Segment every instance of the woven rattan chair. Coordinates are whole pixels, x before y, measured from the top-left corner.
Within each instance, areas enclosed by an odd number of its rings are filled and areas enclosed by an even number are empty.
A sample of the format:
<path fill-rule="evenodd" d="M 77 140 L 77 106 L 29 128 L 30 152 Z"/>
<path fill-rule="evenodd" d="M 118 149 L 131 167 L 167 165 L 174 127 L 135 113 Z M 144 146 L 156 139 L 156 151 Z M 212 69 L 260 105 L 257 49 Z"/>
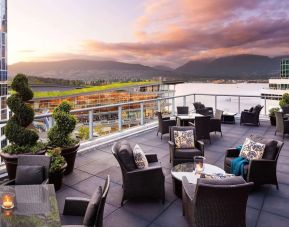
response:
<path fill-rule="evenodd" d="M 160 112 L 156 112 L 156 114 L 158 118 L 158 125 L 159 123 L 158 128 L 157 135 L 158 137 L 158 133 L 161 133 L 161 140 L 164 133 L 165 134 L 169 133 L 169 129 L 171 126 L 175 126 L 176 124 L 176 120 L 170 120 L 170 118 L 168 117 L 162 117 L 162 113 Z"/>
<path fill-rule="evenodd" d="M 194 123 L 190 122 L 188 123 L 195 128 L 195 136 L 196 140 L 202 140 L 200 139 L 209 140 L 211 144 L 210 133 L 210 116 L 199 116 L 195 117 Z"/>
<path fill-rule="evenodd" d="M 156 154 L 145 154 L 149 164 L 149 168 L 137 169 L 135 164 L 133 156 L 133 151 L 128 141 L 123 140 L 118 142 L 114 144 L 112 148 L 112 152 L 121 167 L 123 184 L 123 194 L 121 206 L 125 200 L 141 197 L 145 197 L 156 198 L 160 199 L 164 202 L 165 198 L 165 194 L 164 181 L 165 178 L 163 173 L 162 168 L 159 162 Z"/>
<path fill-rule="evenodd" d="M 248 182 L 254 182 L 255 186 L 266 184 L 272 184 L 276 185 L 277 190 L 278 188 L 278 184 L 276 172 L 277 163 L 279 155 L 284 143 L 280 141 L 265 139 L 265 138 L 258 142 L 266 144 L 264 153 L 262 159 L 249 160 L 249 164 L 244 166 L 244 179 Z M 231 161 L 235 158 L 239 157 L 240 152 L 237 148 L 228 149 L 225 156 L 224 167 L 225 172 L 230 173 L 231 171 Z"/>
<path fill-rule="evenodd" d="M 110 178 L 111 177 L 107 176 L 105 183 L 103 187 L 99 187 L 95 192 L 91 199 L 75 197 L 66 197 L 65 202 L 63 213 L 63 221 L 70 223 L 72 219 L 75 225 L 64 225 L 65 227 L 82 226 L 86 226 L 103 227 L 103 218 L 104 208 L 109 189 L 110 185 Z M 84 217 L 82 225 L 77 225 L 82 222 L 82 217 Z M 76 215 L 79 219 L 77 221 Z M 92 206 L 89 205 L 91 202 Z M 73 218 L 70 216 L 74 216 Z"/>
<path fill-rule="evenodd" d="M 260 125 L 259 116 L 261 111 L 263 107 L 264 106 L 258 105 L 254 107 L 253 107 L 249 110 L 245 110 L 241 112 L 240 124 L 247 124 L 259 126 Z"/>
<path fill-rule="evenodd" d="M 42 180 L 42 184 L 47 184 L 48 182 L 49 175 L 49 171 L 51 159 L 50 157 L 42 155 L 19 155 L 18 158 L 18 163 L 17 167 L 18 169 L 16 172 L 16 178 L 5 182 L 3 185 L 13 185 L 17 184 L 17 180 L 16 179 L 22 178 L 22 181 L 26 174 L 25 170 L 19 171 L 20 168 L 24 166 L 29 167 L 29 166 L 33 168 L 33 167 L 38 166 L 43 167 L 41 176 L 40 176 Z M 28 184 L 35 184 L 32 179 L 27 179 L 31 182 Z M 38 179 L 34 179 L 37 181 L 38 183 Z"/>
<path fill-rule="evenodd" d="M 221 110 L 216 109 L 215 115 L 213 119 L 212 117 L 210 120 L 210 132 L 220 132 L 222 137 L 222 132 L 221 128 L 222 118 L 223 111 Z"/>
<path fill-rule="evenodd" d="M 205 107 L 205 105 L 200 102 L 195 102 L 193 103 L 196 113 L 203 114 L 201 115 L 213 117 L 213 108 L 211 107 Z"/>
<path fill-rule="evenodd" d="M 187 106 L 178 106 L 177 108 L 177 112 L 178 116 L 180 114 L 186 115 L 189 114 L 189 107 Z"/>
<path fill-rule="evenodd" d="M 201 178 L 197 180 L 197 185 L 190 184 L 185 176 L 182 180 L 183 188 L 182 202 L 183 204 L 183 214 L 188 222 L 190 227 L 230 227 L 246 227 L 246 207 L 249 193 L 253 187 L 253 183 L 247 183 L 240 177 L 233 177 L 220 180 L 216 180 Z"/>
<path fill-rule="evenodd" d="M 283 140 L 285 134 L 289 134 L 289 120 L 285 119 L 284 120 L 284 116 L 283 112 L 275 112 L 276 121 L 276 125 L 275 136 L 277 132 L 282 134 L 283 136 Z"/>
<path fill-rule="evenodd" d="M 170 162 L 172 162 L 173 166 L 183 163 L 188 162 L 193 162 L 195 156 L 204 156 L 204 142 L 195 140 L 195 148 L 191 149 L 187 148 L 188 149 L 184 149 L 176 148 L 175 143 L 174 135 L 174 131 L 179 131 L 194 130 L 194 127 L 186 126 L 180 127 L 182 126 L 173 126 L 175 127 L 171 127 L 170 134 L 169 148 L 170 150 Z"/>

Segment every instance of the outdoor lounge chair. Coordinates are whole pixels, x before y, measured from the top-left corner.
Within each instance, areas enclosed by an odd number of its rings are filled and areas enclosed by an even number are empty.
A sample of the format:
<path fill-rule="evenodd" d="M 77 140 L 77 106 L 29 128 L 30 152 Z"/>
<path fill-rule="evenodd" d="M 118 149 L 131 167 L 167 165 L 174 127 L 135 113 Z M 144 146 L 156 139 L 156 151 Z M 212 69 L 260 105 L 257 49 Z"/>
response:
<path fill-rule="evenodd" d="M 175 126 L 176 124 L 176 120 L 170 120 L 170 118 L 168 117 L 162 117 L 162 113 L 161 112 L 157 112 L 156 114 L 158 118 L 158 125 L 159 123 L 158 128 L 157 135 L 158 137 L 158 133 L 161 133 L 161 140 L 164 133 L 165 134 L 169 133 L 169 130 L 170 126 Z"/>

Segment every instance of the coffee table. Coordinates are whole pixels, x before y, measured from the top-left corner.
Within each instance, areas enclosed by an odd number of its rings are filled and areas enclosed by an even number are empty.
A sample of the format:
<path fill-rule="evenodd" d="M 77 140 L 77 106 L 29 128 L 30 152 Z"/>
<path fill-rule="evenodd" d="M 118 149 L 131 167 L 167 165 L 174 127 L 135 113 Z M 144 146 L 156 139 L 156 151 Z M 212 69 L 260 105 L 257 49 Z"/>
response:
<path fill-rule="evenodd" d="M 193 121 L 195 120 L 195 117 L 203 116 L 203 115 L 196 113 L 190 113 L 188 114 L 180 114 L 176 115 L 177 121 L 177 125 L 180 126 L 185 126 L 186 123 L 184 122 Z"/>
<path fill-rule="evenodd" d="M 235 115 L 238 113 L 228 112 L 223 112 L 222 117 L 222 123 L 229 124 L 235 124 Z"/>
<path fill-rule="evenodd" d="M 171 173 L 173 182 L 173 188 L 174 192 L 177 196 L 181 198 L 182 192 L 182 176 L 186 176 L 189 182 L 190 183 L 195 184 L 197 183 L 197 179 L 200 178 L 200 174 L 196 174 L 194 170 L 194 164 L 192 163 L 183 163 L 175 166 L 171 169 Z M 204 169 L 203 173 L 210 174 L 215 174 L 219 173 L 221 174 L 225 174 L 224 170 L 216 166 L 209 164 L 204 163 Z"/>

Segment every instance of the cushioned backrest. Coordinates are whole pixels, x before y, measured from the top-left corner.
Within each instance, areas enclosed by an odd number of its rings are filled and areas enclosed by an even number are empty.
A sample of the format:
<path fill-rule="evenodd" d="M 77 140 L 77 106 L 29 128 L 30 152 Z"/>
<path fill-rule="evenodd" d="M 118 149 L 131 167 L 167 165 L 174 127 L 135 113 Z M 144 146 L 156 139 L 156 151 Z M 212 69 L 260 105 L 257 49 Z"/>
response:
<path fill-rule="evenodd" d="M 221 110 L 216 109 L 215 114 L 215 118 L 221 120 L 222 119 L 223 111 Z"/>
<path fill-rule="evenodd" d="M 255 135 L 251 135 L 250 137 L 253 141 L 258 142 L 264 144 L 265 144 L 265 148 L 264 153 L 262 157 L 262 159 L 273 160 L 274 160 L 278 151 L 277 145 L 277 141 L 272 139 L 267 139 L 261 136 Z"/>
<path fill-rule="evenodd" d="M 235 185 L 247 183 L 246 182 L 242 177 L 238 176 L 232 176 L 234 177 L 229 177 L 222 179 L 213 179 L 203 178 L 199 178 L 197 182 L 198 184 L 202 184 L 219 185 Z"/>
<path fill-rule="evenodd" d="M 99 206 L 102 196 L 102 188 L 100 187 L 95 191 L 92 196 L 87 207 L 83 221 L 83 225 L 86 226 L 95 226 L 96 218 Z"/>
<path fill-rule="evenodd" d="M 120 163 L 127 171 L 131 171 L 136 169 L 138 167 L 136 167 L 133 155 L 133 151 L 128 141 L 124 140 L 123 141 L 119 141 L 115 146 L 115 151 L 117 156 Z"/>
<path fill-rule="evenodd" d="M 256 114 L 259 114 L 261 111 L 263 107 L 260 105 L 256 105 L 258 106 L 255 106 L 252 112 Z"/>
<path fill-rule="evenodd" d="M 181 131 L 194 130 L 194 127 L 188 126 L 173 126 L 171 127 L 170 128 L 170 141 L 174 142 L 175 141 L 174 136 L 174 131 Z"/>
<path fill-rule="evenodd" d="M 193 104 L 196 110 L 197 109 L 203 109 L 206 107 L 200 102 L 197 102 L 193 103 Z"/>
<path fill-rule="evenodd" d="M 178 106 L 177 109 L 177 114 L 188 114 L 189 112 L 189 107 L 187 106 Z"/>
<path fill-rule="evenodd" d="M 33 185 L 40 184 L 45 180 L 44 173 L 44 167 L 42 166 L 32 166 L 18 165 L 16 172 L 15 185 Z"/>

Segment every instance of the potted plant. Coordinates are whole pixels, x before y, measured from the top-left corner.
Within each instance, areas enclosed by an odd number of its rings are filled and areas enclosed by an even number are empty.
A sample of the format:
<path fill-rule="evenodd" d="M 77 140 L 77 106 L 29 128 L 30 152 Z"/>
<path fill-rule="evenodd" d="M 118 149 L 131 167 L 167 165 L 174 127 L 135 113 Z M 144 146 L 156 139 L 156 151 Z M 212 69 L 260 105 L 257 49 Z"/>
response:
<path fill-rule="evenodd" d="M 45 144 L 38 141 L 39 137 L 36 130 L 32 127 L 32 123 L 34 118 L 34 110 L 27 102 L 33 98 L 33 93 L 29 86 L 27 77 L 23 74 L 17 74 L 12 81 L 11 86 L 13 93 L 7 100 L 7 104 L 10 109 L 13 113 L 13 115 L 8 121 L 4 129 L 4 133 L 6 137 L 10 142 L 10 144 L 4 148 L 0 154 L 6 165 L 6 169 L 10 180 L 15 178 L 18 159 L 18 154 L 44 154 L 46 150 L 45 149 Z"/>
<path fill-rule="evenodd" d="M 79 145 L 79 141 L 73 138 L 71 134 L 75 128 L 77 120 L 72 114 L 70 114 L 71 109 L 71 105 L 68 101 L 63 101 L 59 106 L 55 108 L 52 115 L 56 122 L 54 126 L 49 130 L 48 135 L 49 143 L 48 141 L 49 146 L 54 147 L 61 147 L 61 154 L 65 159 L 67 163 L 67 167 L 64 174 L 68 174 L 73 171 L 76 155 Z"/>
<path fill-rule="evenodd" d="M 281 109 L 278 107 L 272 107 L 274 108 L 270 108 L 269 111 L 269 115 L 270 121 L 272 126 L 275 126 L 276 125 L 276 121 L 275 112 L 277 112 Z"/>
<path fill-rule="evenodd" d="M 56 191 L 60 189 L 62 185 L 62 181 L 65 169 L 66 169 L 67 165 L 67 164 L 64 158 L 61 154 L 61 148 L 55 148 L 53 149 L 49 149 L 47 152 L 47 154 L 50 158 L 51 156 L 51 162 L 49 172 L 49 183 L 54 185 Z"/>
<path fill-rule="evenodd" d="M 279 102 L 280 107 L 282 108 L 283 112 L 287 114 L 288 112 L 289 114 L 289 95 L 288 93 L 284 93 L 282 96 L 280 101 Z"/>

